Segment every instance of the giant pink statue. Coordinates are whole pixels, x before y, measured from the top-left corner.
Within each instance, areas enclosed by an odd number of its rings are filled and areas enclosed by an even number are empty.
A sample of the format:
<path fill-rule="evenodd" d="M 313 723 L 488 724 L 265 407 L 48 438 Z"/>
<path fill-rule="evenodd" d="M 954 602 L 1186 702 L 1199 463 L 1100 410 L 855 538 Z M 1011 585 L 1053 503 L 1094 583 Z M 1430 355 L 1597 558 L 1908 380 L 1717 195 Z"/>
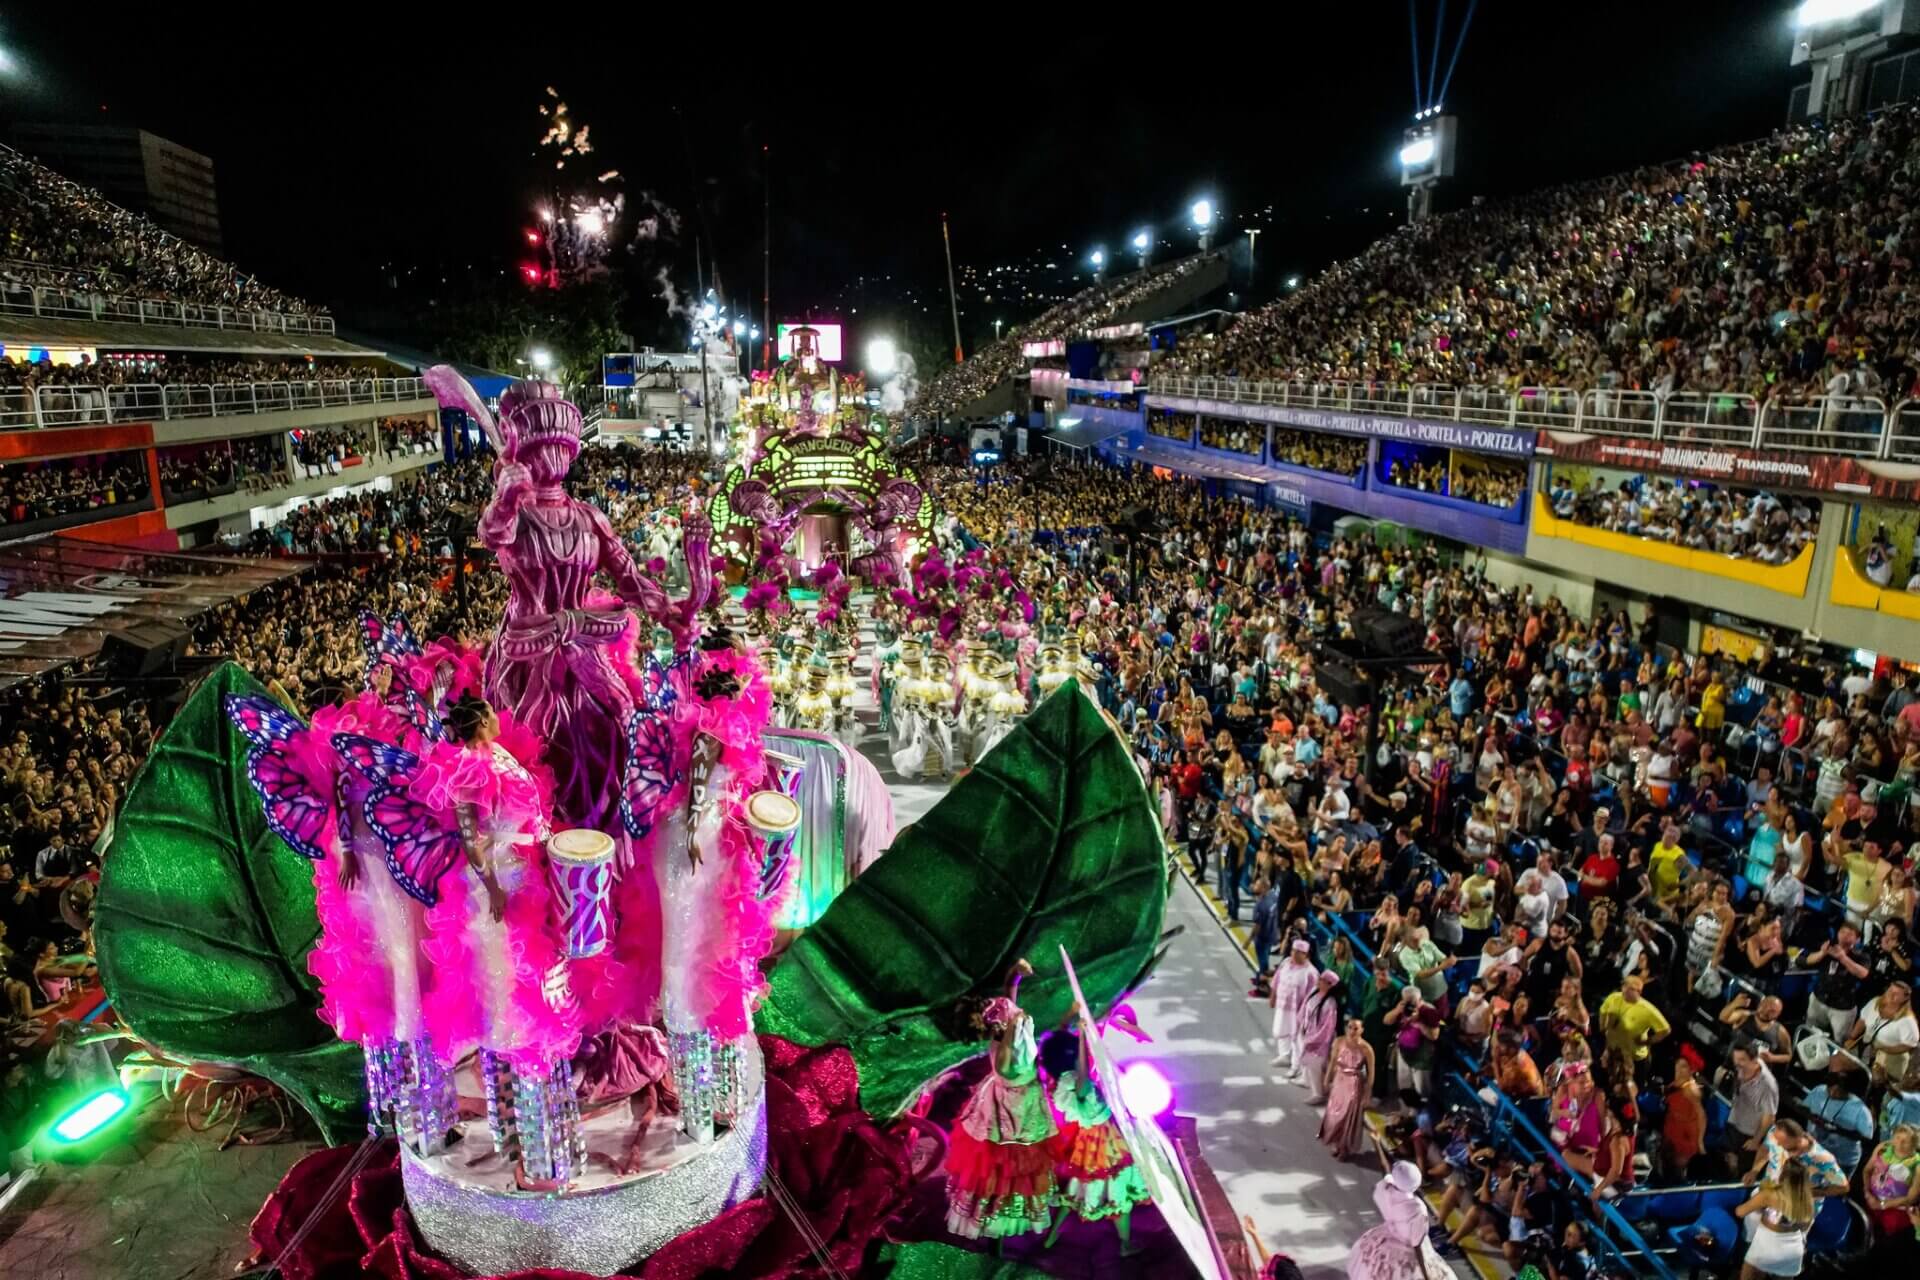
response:
<path fill-rule="evenodd" d="M 649 695 L 633 662 L 616 657 L 616 649 L 646 651 L 650 635 L 626 636 L 632 622 L 626 606 L 670 631 L 677 650 L 686 651 L 697 637 L 697 612 L 707 603 L 712 585 L 707 518 L 695 510 L 682 523 L 690 590 L 678 602 L 642 573 L 600 509 L 567 495 L 562 483 L 580 449 L 581 413 L 551 382 L 516 382 L 503 394 L 497 422 L 461 376 L 443 365 L 424 375 L 441 403 L 475 415 L 497 450 L 493 497 L 477 524 L 481 541 L 496 553 L 510 584 L 510 596 L 487 660 L 486 694 L 545 739 L 555 779 L 555 808 L 575 823 L 620 836 L 617 808 L 627 749 L 623 728 L 636 705 Z M 596 572 L 606 571 L 618 594 L 617 599 L 593 587 Z"/>

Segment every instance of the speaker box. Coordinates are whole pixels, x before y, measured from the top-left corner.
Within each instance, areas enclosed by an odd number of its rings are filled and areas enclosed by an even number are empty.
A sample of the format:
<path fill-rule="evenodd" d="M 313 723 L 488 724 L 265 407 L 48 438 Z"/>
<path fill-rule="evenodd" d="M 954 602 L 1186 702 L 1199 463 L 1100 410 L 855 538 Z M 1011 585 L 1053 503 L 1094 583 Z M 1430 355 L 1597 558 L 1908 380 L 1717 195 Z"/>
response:
<path fill-rule="evenodd" d="M 1355 636 L 1367 649 L 1372 656 L 1389 657 L 1405 657 L 1421 653 L 1424 648 L 1424 632 L 1419 624 L 1407 616 L 1377 608 L 1367 608 L 1357 612 L 1354 621 Z"/>
<path fill-rule="evenodd" d="M 110 632 L 104 637 L 101 654 L 112 675 L 123 678 L 146 677 L 172 673 L 184 655 L 189 636 L 185 624 L 161 620 L 140 622 L 118 631 Z"/>
<path fill-rule="evenodd" d="M 1317 660 L 1314 672 L 1315 680 L 1334 702 L 1344 707 L 1367 708 L 1371 706 L 1373 697 L 1373 685 L 1360 669 L 1324 655 Z"/>

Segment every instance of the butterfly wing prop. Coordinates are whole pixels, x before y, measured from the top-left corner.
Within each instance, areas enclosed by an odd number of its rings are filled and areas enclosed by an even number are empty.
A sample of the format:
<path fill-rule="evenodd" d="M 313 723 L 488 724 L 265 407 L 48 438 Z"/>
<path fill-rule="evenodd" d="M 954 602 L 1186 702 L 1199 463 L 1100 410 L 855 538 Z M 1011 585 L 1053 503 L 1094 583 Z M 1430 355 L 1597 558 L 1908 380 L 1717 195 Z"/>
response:
<path fill-rule="evenodd" d="M 645 709 L 636 709 L 627 719 L 625 729 L 627 748 L 619 807 L 623 824 L 629 835 L 637 839 L 650 831 L 656 812 L 680 779 L 672 764 L 672 740 L 668 721 L 662 717 L 648 714 Z"/>
<path fill-rule="evenodd" d="M 405 711 L 409 722 L 430 742 L 443 742 L 452 740 L 441 718 L 416 691 L 408 687 L 404 692 Z"/>
<path fill-rule="evenodd" d="M 400 888 L 429 907 L 438 902 L 438 883 L 463 855 L 459 831 L 449 828 L 438 815 L 397 787 L 381 784 L 368 795 L 365 810 L 368 825 L 383 843 L 387 867 Z"/>
<path fill-rule="evenodd" d="M 333 736 L 332 745 L 342 760 L 367 781 L 381 787 L 402 787 L 411 780 L 420 763 L 420 758 L 412 752 L 362 735 L 340 733 Z"/>
<path fill-rule="evenodd" d="M 262 805 L 263 816 L 269 828 L 300 855 L 316 860 L 324 857 L 323 841 L 332 812 L 331 797 L 297 768 L 287 749 L 295 736 L 305 731 L 305 724 L 270 697 L 259 694 L 227 694 L 222 705 L 231 722 L 251 743 L 247 758 L 247 776 Z"/>

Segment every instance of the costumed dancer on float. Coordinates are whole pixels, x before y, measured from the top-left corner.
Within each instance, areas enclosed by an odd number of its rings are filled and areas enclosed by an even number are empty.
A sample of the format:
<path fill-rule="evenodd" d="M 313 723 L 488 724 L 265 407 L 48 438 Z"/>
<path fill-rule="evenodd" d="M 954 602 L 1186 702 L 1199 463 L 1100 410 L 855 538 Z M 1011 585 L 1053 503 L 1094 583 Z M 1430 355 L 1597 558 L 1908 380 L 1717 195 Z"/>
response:
<path fill-rule="evenodd" d="M 1096 1078 L 1090 1045 L 1083 1035 L 1079 1038 L 1078 1065 L 1059 1076 L 1052 1097 L 1060 1118 L 1058 1141 L 1061 1213 L 1045 1243 L 1051 1248 L 1072 1214 L 1089 1221 L 1114 1220 L 1124 1256 L 1131 1254 L 1130 1234 L 1132 1209 L 1152 1198 L 1104 1094 L 1103 1083 Z M 1147 1036 L 1120 1020 L 1121 1009 L 1117 1007 L 1112 1022 L 1144 1041 Z"/>
<path fill-rule="evenodd" d="M 1032 1019 L 1016 1002 L 1020 979 L 1033 971 L 1023 959 L 1008 977 L 1007 995 L 990 1000 L 975 1020 L 991 1036 L 990 1069 L 961 1112 L 951 1136 L 946 1161 L 948 1176 L 948 1230 L 963 1237 L 999 1239 L 1047 1230 L 1051 1221 L 1050 1204 L 1056 1194 L 1054 1140 L 1058 1131 L 1037 1072 L 1037 1049 Z"/>
<path fill-rule="evenodd" d="M 567 981 L 564 944 L 555 923 L 545 850 L 550 782 L 527 767 L 537 761 L 538 741 L 520 725 L 508 730 L 489 703 L 470 693 L 450 706 L 444 724 L 431 717 L 417 753 L 350 732 L 334 736 L 335 750 L 371 784 L 363 806 L 366 824 L 379 838 L 397 882 L 426 907 L 427 949 L 436 978 L 425 1000 L 425 1018 L 436 1049 L 454 1062 L 474 1048 L 496 1148 L 512 1152 L 522 1186 L 563 1186 L 574 1170 L 577 1114 L 569 1063 L 581 1040 L 582 1018 Z"/>
<path fill-rule="evenodd" d="M 437 1150 L 459 1117 L 445 1058 L 431 1043 L 422 1006 L 432 970 L 425 948 L 428 929 L 421 904 L 402 887 L 362 809 L 370 786 L 360 774 L 343 766 L 331 743 L 334 732 L 369 734 L 393 741 L 405 740 L 413 730 L 371 686 L 349 703 L 318 708 L 310 728 L 268 695 L 227 695 L 224 710 L 250 743 L 248 772 L 268 825 L 291 849 L 315 861 L 316 913 L 324 928 L 307 961 L 322 990 L 321 1016 L 342 1039 L 361 1044 L 366 1059 L 370 1133 L 393 1134 L 422 1154 Z M 383 666 L 369 666 L 369 686 Z"/>
<path fill-rule="evenodd" d="M 1361 1235 L 1350 1252 L 1346 1269 L 1351 1280 L 1452 1280 L 1452 1269 L 1442 1260 L 1429 1239 L 1431 1220 L 1429 1208 L 1419 1194 L 1422 1178 L 1419 1169 L 1408 1161 L 1396 1161 L 1374 1189 L 1373 1199 L 1384 1221 Z"/>
<path fill-rule="evenodd" d="M 1298 1072 L 1309 1090 L 1309 1100 L 1316 1105 L 1328 1097 L 1328 1065 L 1336 1033 L 1340 1025 L 1340 975 L 1332 968 L 1317 973 L 1314 988 L 1302 1007 L 1300 1018 Z"/>
<path fill-rule="evenodd" d="M 1311 960 L 1310 945 L 1305 939 L 1296 938 L 1292 943 L 1287 959 L 1277 969 L 1271 982 L 1270 1003 L 1273 1009 L 1272 1031 L 1276 1044 L 1276 1055 L 1270 1065 L 1297 1069 L 1301 1054 L 1302 1015 L 1306 1002 L 1315 990 L 1317 972 Z"/>
<path fill-rule="evenodd" d="M 659 893 L 652 867 L 635 872 L 637 842 L 655 818 L 651 811 L 636 817 L 636 805 L 660 806 L 678 781 L 686 756 L 664 750 L 681 745 L 656 732 L 637 787 L 629 766 L 636 706 L 660 713 L 670 680 L 682 692 L 690 682 L 691 648 L 713 583 L 706 516 L 690 511 L 682 526 L 690 588 L 680 601 L 643 575 L 602 512 L 567 494 L 562 483 L 580 448 L 581 414 L 550 382 L 519 381 L 503 394 L 497 423 L 466 380 L 448 366 L 435 366 L 423 375 L 443 406 L 463 409 L 477 420 L 497 451 L 494 493 L 478 524 L 479 537 L 495 552 L 509 583 L 509 597 L 485 666 L 488 700 L 539 736 L 555 778 L 553 810 L 568 827 L 593 827 L 616 840 L 618 876 L 612 887 L 613 945 L 572 965 L 573 986 L 587 1025 L 638 1028 L 656 1015 L 661 992 Z M 650 622 L 667 628 L 680 655 L 671 673 L 653 671 L 652 687 L 632 654 L 645 648 L 639 631 Z M 604 570 L 613 581 L 618 599 L 594 589 L 595 574 Z"/>

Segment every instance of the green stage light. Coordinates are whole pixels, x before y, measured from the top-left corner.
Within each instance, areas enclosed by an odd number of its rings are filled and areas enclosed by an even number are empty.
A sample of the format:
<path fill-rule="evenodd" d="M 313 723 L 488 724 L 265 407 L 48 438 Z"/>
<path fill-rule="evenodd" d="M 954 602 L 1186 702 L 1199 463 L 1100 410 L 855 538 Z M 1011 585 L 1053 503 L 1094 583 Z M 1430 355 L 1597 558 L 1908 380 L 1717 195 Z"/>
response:
<path fill-rule="evenodd" d="M 93 1095 L 63 1114 L 52 1126 L 51 1133 L 60 1142 L 71 1144 L 80 1142 L 96 1134 L 130 1107 L 129 1096 L 118 1088 L 111 1088 Z"/>

